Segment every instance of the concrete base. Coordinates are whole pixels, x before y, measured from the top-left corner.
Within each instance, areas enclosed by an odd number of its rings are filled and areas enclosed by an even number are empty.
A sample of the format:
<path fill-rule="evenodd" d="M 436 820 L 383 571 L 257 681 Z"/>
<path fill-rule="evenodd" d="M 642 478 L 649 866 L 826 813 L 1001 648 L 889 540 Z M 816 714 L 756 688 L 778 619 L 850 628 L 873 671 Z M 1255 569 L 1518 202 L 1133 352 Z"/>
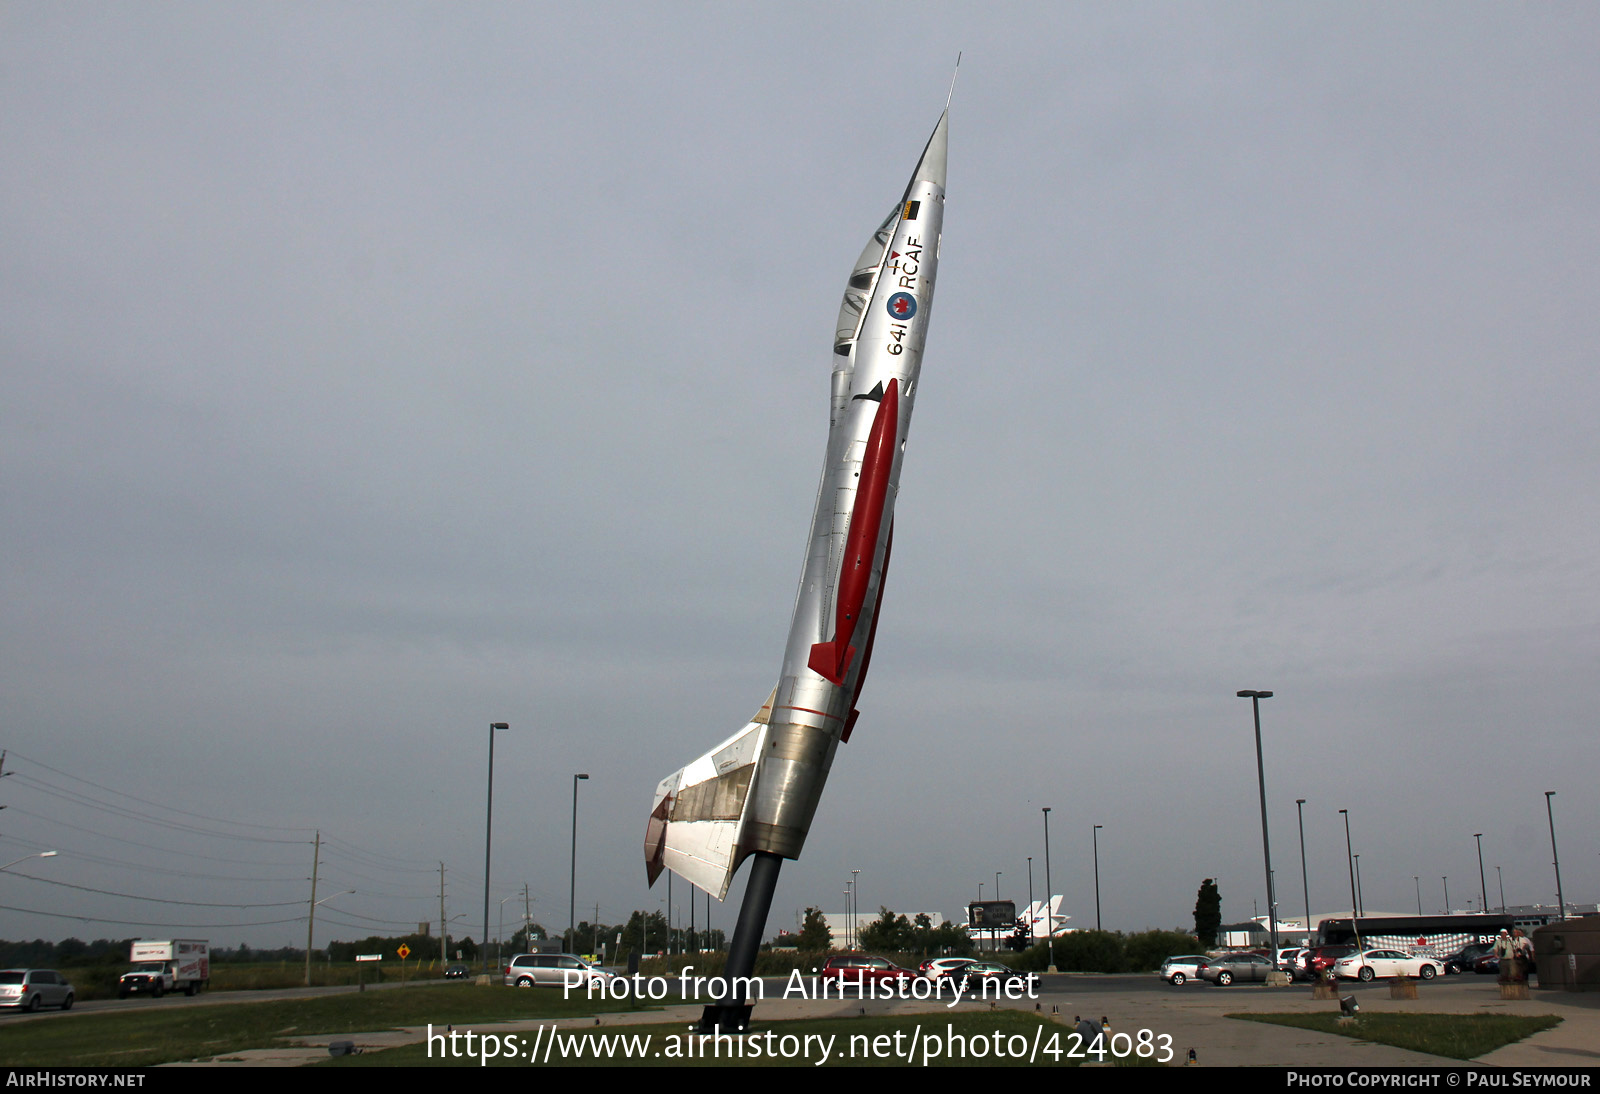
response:
<path fill-rule="evenodd" d="M 1281 987 L 1287 987 L 1293 982 L 1287 972 L 1280 970 L 1275 970 L 1269 973 L 1266 982 L 1268 986 Z"/>

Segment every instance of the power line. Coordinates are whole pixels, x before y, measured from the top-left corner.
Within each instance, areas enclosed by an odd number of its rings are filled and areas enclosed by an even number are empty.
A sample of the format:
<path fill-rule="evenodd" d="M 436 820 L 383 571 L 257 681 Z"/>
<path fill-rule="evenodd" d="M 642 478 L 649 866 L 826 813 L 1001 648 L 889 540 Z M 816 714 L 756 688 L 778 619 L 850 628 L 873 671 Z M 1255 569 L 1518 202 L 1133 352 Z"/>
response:
<path fill-rule="evenodd" d="M 216 818 L 179 809 L 163 803 L 153 802 L 66 772 L 16 752 L 12 749 L 7 749 L 5 754 L 17 757 L 53 773 L 139 803 L 197 819 L 221 824 L 280 831 L 291 831 L 308 832 L 314 829 L 309 826 L 287 826 L 265 825 Z"/>
<path fill-rule="evenodd" d="M 243 904 L 214 903 L 186 901 L 164 898 L 148 897 L 105 890 L 30 875 L 16 871 L 8 871 L 9 876 L 91 893 L 141 901 L 197 907 L 241 909 L 283 907 L 307 904 L 306 900 L 265 903 Z"/>
<path fill-rule="evenodd" d="M 305 922 L 304 916 L 244 923 L 156 923 L 49 912 L 40 910 L 0 905 L 0 910 L 84 922 L 136 927 L 191 930 L 200 929 L 233 929 Z"/>

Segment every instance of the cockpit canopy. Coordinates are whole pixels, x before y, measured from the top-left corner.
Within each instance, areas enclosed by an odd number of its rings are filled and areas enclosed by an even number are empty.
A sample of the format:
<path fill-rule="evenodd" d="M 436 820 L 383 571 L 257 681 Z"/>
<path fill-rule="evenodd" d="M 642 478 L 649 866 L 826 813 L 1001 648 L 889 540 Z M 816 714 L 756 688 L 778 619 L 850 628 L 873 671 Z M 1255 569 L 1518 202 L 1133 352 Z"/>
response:
<path fill-rule="evenodd" d="M 854 344 L 886 250 L 893 234 L 893 227 L 899 218 L 902 209 L 898 203 L 863 248 L 847 284 L 838 316 L 834 349 L 835 355 L 848 356 Z"/>

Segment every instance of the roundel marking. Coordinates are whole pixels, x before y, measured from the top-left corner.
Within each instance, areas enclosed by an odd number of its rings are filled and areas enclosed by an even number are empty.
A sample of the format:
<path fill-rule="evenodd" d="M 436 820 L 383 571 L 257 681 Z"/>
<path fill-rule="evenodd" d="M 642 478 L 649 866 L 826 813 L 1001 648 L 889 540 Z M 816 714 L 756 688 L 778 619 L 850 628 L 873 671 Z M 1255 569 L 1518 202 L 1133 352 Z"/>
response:
<path fill-rule="evenodd" d="M 889 297 L 886 306 L 889 314 L 894 318 L 902 321 L 911 319 L 916 313 L 917 309 L 917 300 L 912 294 L 905 292 L 897 292 Z"/>

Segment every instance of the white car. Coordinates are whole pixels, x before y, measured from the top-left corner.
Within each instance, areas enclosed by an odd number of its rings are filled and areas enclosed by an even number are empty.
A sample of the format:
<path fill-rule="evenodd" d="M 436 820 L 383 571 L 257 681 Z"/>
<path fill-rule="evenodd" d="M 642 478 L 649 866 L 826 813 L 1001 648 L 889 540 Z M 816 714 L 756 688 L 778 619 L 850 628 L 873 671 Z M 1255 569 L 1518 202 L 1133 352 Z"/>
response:
<path fill-rule="evenodd" d="M 934 959 L 924 962 L 919 968 L 919 973 L 926 979 L 937 980 L 952 973 L 957 970 L 975 962 L 975 958 L 951 958 L 947 957 Z"/>
<path fill-rule="evenodd" d="M 1381 978 L 1407 977 L 1431 980 L 1443 971 L 1442 963 L 1435 959 L 1423 957 L 1413 957 L 1396 950 L 1374 949 L 1350 955 L 1337 961 L 1333 969 L 1337 977 L 1365 981 Z"/>

